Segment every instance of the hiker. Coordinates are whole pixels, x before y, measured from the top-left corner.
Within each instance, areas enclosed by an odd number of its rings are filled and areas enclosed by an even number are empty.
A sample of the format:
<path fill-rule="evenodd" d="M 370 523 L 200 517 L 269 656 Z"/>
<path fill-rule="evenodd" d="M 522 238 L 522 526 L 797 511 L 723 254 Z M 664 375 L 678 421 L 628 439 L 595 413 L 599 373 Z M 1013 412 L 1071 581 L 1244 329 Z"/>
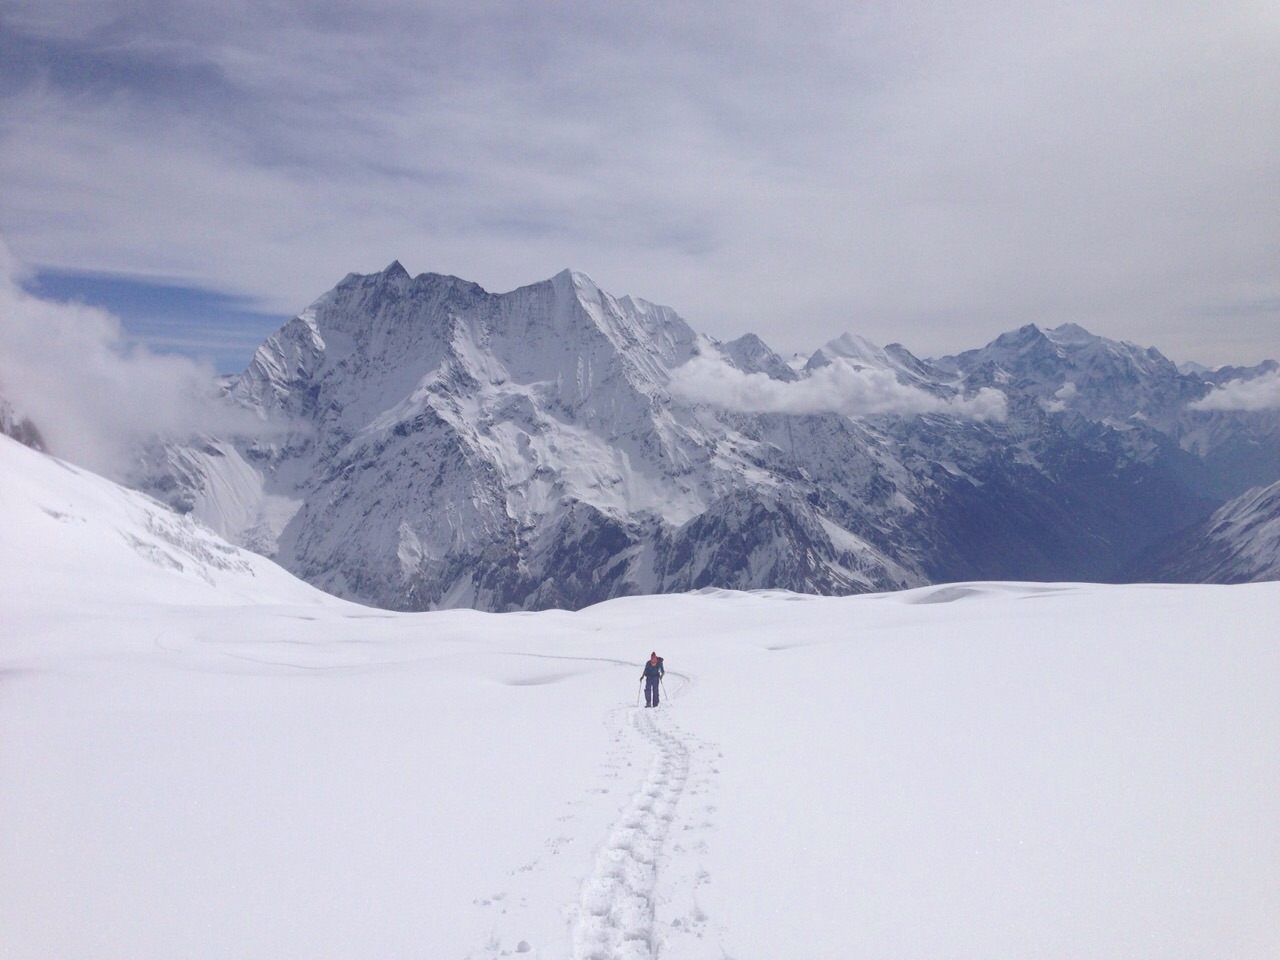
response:
<path fill-rule="evenodd" d="M 644 691 L 646 707 L 658 707 L 661 680 L 664 675 L 663 659 L 652 651 L 649 661 L 645 664 L 642 676 L 645 684 Z"/>

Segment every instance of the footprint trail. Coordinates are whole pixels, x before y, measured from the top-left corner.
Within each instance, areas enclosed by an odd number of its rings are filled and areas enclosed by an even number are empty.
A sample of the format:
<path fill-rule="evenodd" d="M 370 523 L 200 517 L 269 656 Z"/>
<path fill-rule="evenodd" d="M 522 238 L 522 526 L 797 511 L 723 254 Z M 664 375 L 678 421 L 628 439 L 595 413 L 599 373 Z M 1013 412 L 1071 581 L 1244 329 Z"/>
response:
<path fill-rule="evenodd" d="M 614 827 L 582 889 L 573 941 L 573 960 L 638 960 L 656 957 L 659 946 L 655 925 L 657 874 L 676 807 L 689 775 L 689 751 L 680 738 L 670 731 L 668 717 L 642 709 L 629 714 L 629 724 L 652 745 L 654 753 L 647 775 Z"/>

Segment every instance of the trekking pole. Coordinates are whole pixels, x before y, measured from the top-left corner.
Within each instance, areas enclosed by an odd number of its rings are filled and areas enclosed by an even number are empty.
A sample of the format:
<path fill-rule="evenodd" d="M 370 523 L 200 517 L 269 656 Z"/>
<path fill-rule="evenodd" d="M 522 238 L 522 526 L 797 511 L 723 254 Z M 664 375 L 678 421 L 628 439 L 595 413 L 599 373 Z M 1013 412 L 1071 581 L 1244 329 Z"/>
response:
<path fill-rule="evenodd" d="M 644 682 L 643 678 L 641 678 L 637 693 L 637 697 L 636 706 L 639 707 L 640 697 Z"/>
<path fill-rule="evenodd" d="M 660 676 L 660 685 L 662 696 L 663 703 L 667 701 L 667 696 L 665 691 L 665 687 L 664 678 Z"/>

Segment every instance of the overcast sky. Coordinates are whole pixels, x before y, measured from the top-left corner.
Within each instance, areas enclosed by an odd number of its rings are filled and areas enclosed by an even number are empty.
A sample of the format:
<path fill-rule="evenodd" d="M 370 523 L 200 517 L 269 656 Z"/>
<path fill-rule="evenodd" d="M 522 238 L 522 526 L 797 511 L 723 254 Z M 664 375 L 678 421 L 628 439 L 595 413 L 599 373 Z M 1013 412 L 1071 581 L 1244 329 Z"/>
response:
<path fill-rule="evenodd" d="M 810 351 L 847 330 L 930 357 L 977 346 L 1023 323 L 1077 322 L 1102 335 L 1156 346 L 1175 360 L 1242 364 L 1280 357 L 1280 5 L 1274 1 L 805 2 L 593 3 L 231 0 L 0 0 L 0 239 L 28 270 L 28 287 L 115 305 L 128 327 L 160 347 L 189 348 L 235 370 L 279 316 L 297 312 L 351 271 L 374 272 L 397 258 L 412 272 L 452 273 L 502 292 L 574 267 L 605 288 L 673 306 L 698 330 L 726 340 L 751 330 L 782 352 Z"/>

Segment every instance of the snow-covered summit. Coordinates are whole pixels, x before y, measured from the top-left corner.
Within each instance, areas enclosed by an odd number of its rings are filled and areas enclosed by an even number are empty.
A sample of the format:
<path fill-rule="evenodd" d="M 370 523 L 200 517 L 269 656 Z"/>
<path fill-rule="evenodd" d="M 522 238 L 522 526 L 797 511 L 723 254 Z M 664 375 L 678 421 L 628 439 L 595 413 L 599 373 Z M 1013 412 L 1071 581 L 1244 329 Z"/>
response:
<path fill-rule="evenodd" d="M 883 369 L 891 367 L 892 362 L 884 348 L 861 336 L 847 332 L 829 342 L 815 352 L 809 363 L 811 369 L 827 365 L 835 358 L 842 359 L 856 367 Z"/>
<path fill-rule="evenodd" d="M 749 333 L 727 343 L 719 344 L 719 350 L 734 367 L 746 373 L 764 373 L 771 379 L 787 382 L 795 381 L 800 378 L 800 372 L 775 352 L 756 335 Z"/>
<path fill-rule="evenodd" d="M 896 380 L 935 395 L 945 395 L 955 392 L 950 388 L 960 385 L 960 379 L 948 371 L 916 357 L 900 344 L 881 346 L 861 336 L 846 332 L 817 350 L 804 366 L 805 371 L 811 373 L 828 366 L 835 361 L 842 361 L 856 370 L 882 371 L 892 374 Z"/>
<path fill-rule="evenodd" d="M 777 475 L 773 443 L 723 424 L 715 411 L 674 403 L 668 392 L 674 371 L 693 358 L 704 342 L 674 310 L 639 298 L 612 296 L 582 273 L 568 271 L 502 295 L 457 278 L 430 273 L 412 277 L 397 263 L 374 275 L 350 275 L 265 342 L 229 394 L 272 424 L 269 439 L 170 452 L 157 469 L 195 491 L 186 501 L 234 541 L 252 544 L 326 589 L 390 606 L 473 605 L 577 605 L 620 593 L 651 592 L 678 584 L 758 586 L 750 570 L 768 571 L 773 584 L 831 592 L 919 580 L 830 515 L 824 519 Z M 782 510 L 788 521 L 708 560 L 683 542 L 707 527 L 687 525 L 712 511 L 732 528 L 759 509 Z M 782 381 L 797 376 L 763 344 L 744 341 L 726 350 L 749 369 L 765 368 Z"/>
<path fill-rule="evenodd" d="M 696 333 L 673 309 L 631 296 L 615 297 L 575 270 L 498 295 L 460 278 L 428 273 L 412 276 L 396 261 L 377 274 L 350 274 L 267 340 L 227 394 L 268 423 L 263 435 L 168 447 L 145 460 L 140 483 L 203 518 L 232 541 L 265 552 L 297 575 L 340 595 L 394 608 L 469 606 L 491 609 L 579 606 L 622 595 L 717 586 L 842 593 L 978 578 L 1104 579 L 1117 576 L 1141 551 L 1242 490 L 1242 480 L 1273 481 L 1268 456 L 1280 463 L 1280 431 L 1269 418 L 1197 413 L 1186 406 L 1212 388 L 1204 379 L 1182 373 L 1157 351 L 1100 338 L 1073 324 L 1044 331 L 1031 323 L 979 349 L 934 362 L 848 334 L 825 345 L 803 365 L 786 362 L 752 334 L 723 345 Z M 999 418 L 965 416 L 976 400 L 1001 399 Z"/>
<path fill-rule="evenodd" d="M 1065 324 L 1045 332 L 1032 323 L 997 338 L 985 347 L 936 361 L 940 367 L 967 376 L 971 381 L 1011 386 L 1041 402 L 1096 421 L 1125 422 L 1138 415 L 1157 424 L 1160 430 L 1171 433 L 1186 404 L 1202 397 L 1207 389 L 1203 378 L 1183 373 L 1156 349 L 1096 336 L 1077 324 Z"/>

